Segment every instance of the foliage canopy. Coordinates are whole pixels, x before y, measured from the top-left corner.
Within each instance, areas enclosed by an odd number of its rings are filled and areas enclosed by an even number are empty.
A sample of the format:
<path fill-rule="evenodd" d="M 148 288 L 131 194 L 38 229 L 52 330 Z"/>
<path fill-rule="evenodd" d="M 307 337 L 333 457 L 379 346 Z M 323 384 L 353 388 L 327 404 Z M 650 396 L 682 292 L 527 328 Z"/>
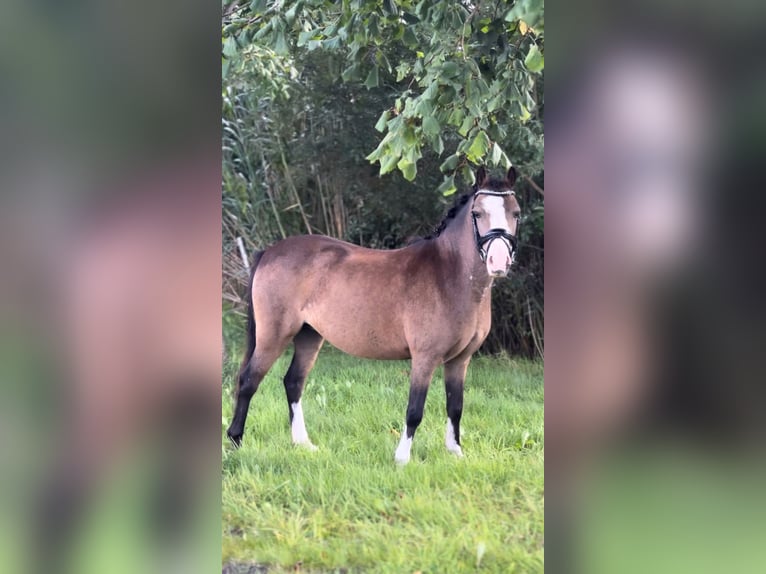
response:
<path fill-rule="evenodd" d="M 298 0 L 294 2 L 254 0 L 248 4 L 231 4 L 225 8 L 223 35 L 223 69 L 225 82 L 254 81 L 274 96 L 289 97 L 289 82 L 300 74 L 299 63 L 308 51 L 324 50 L 342 54 L 346 63 L 339 75 L 344 82 L 361 83 L 369 89 L 385 86 L 395 95 L 392 105 L 381 110 L 375 128 L 385 135 L 366 159 L 378 163 L 381 176 L 397 168 L 409 182 L 415 179 L 424 148 L 430 148 L 440 156 L 449 150 L 440 167 L 445 176 L 439 189 L 447 196 L 456 190 L 455 175 L 459 172 L 468 183 L 474 182 L 469 164 L 488 164 L 506 169 L 511 164 L 505 143 L 511 132 L 523 130 L 527 139 L 538 140 L 542 151 L 542 133 L 536 116 L 543 95 L 539 83 L 544 66 L 544 24 L 542 0 L 451 2 L 427 0 Z M 444 145 L 452 137 L 455 145 Z"/>

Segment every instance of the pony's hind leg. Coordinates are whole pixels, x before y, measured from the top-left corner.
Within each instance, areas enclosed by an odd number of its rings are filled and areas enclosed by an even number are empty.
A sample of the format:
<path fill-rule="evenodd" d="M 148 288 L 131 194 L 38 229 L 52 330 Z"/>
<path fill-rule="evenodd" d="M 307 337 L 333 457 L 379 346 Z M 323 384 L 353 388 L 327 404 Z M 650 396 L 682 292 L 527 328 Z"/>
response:
<path fill-rule="evenodd" d="M 294 354 L 289 368 L 284 378 L 284 384 L 287 398 L 292 440 L 294 444 L 308 447 L 312 450 L 316 448 L 311 442 L 306 431 L 301 402 L 301 398 L 306 379 L 315 362 L 324 340 L 322 336 L 306 323 L 294 339 Z"/>
<path fill-rule="evenodd" d="M 243 366 L 240 372 L 236 394 L 236 403 L 234 416 L 227 432 L 228 436 L 236 446 L 240 446 L 251 399 L 257 390 L 262 380 L 289 343 L 289 337 L 276 343 L 272 341 L 264 342 L 259 341 L 252 356 Z"/>

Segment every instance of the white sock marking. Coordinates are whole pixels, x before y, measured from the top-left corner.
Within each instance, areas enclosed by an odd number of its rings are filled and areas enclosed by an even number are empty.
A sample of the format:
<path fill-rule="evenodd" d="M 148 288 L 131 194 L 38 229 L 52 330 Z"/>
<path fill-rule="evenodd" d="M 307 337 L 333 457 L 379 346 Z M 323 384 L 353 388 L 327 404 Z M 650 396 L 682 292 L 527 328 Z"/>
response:
<path fill-rule="evenodd" d="M 413 440 L 412 437 L 408 438 L 406 430 L 407 428 L 406 422 L 403 427 L 399 444 L 395 452 L 395 463 L 402 465 L 408 463 L 410 459 L 410 453 Z"/>
<path fill-rule="evenodd" d="M 291 403 L 291 407 L 293 415 L 291 427 L 292 440 L 294 444 L 305 446 L 315 451 L 316 448 L 309 439 L 305 425 L 301 402 Z"/>
<path fill-rule="evenodd" d="M 452 453 L 459 457 L 463 457 L 461 446 L 457 442 L 455 436 L 454 428 L 452 422 L 448 419 L 447 421 L 445 437 L 445 442 L 447 450 Z"/>

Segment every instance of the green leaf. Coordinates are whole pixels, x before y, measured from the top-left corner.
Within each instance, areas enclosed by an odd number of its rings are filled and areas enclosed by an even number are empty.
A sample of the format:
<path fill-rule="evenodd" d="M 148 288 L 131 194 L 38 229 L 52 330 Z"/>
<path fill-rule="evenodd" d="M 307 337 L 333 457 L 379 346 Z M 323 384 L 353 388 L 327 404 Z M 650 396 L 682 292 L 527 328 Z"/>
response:
<path fill-rule="evenodd" d="M 428 136 L 435 136 L 439 134 L 440 130 L 440 126 L 438 122 L 432 114 L 423 118 L 423 125 L 422 123 L 423 132 Z"/>
<path fill-rule="evenodd" d="M 505 20 L 509 22 L 518 20 L 522 20 L 531 27 L 538 27 L 542 25 L 544 14 L 544 0 L 517 0 L 509 12 L 505 15 Z"/>
<path fill-rule="evenodd" d="M 473 170 L 468 165 L 464 165 L 460 171 L 462 177 L 468 185 L 472 186 L 475 182 L 475 174 Z"/>
<path fill-rule="evenodd" d="M 409 147 L 404 153 L 402 157 L 406 157 L 406 159 L 412 163 L 416 163 L 422 156 L 419 145 Z"/>
<path fill-rule="evenodd" d="M 492 148 L 492 152 L 491 159 L 493 165 L 502 167 L 506 168 L 510 167 L 510 162 L 507 156 L 498 143 L 494 143 Z"/>
<path fill-rule="evenodd" d="M 453 62 L 445 62 L 442 66 L 441 71 L 442 75 L 448 78 L 454 77 L 459 72 L 459 67 L 457 63 Z"/>
<path fill-rule="evenodd" d="M 359 67 L 358 64 L 353 64 L 344 70 L 341 75 L 342 79 L 346 82 L 350 81 L 357 77 Z"/>
<path fill-rule="evenodd" d="M 282 55 L 287 55 L 289 51 L 285 33 L 281 31 L 277 33 L 276 40 L 274 46 L 274 50 L 277 54 Z"/>
<path fill-rule="evenodd" d="M 410 64 L 406 62 L 401 62 L 396 69 L 397 75 L 396 77 L 398 82 L 402 81 L 405 77 L 407 77 L 411 70 Z"/>
<path fill-rule="evenodd" d="M 223 55 L 230 59 L 235 58 L 237 51 L 237 44 L 235 38 L 230 36 L 224 40 L 223 45 Z"/>
<path fill-rule="evenodd" d="M 366 33 L 368 38 L 371 39 L 377 38 L 379 34 L 378 22 L 379 20 L 378 15 L 374 13 L 369 16 L 366 27 Z"/>
<path fill-rule="evenodd" d="M 504 151 L 503 150 L 501 157 L 500 166 L 504 169 L 509 169 L 512 165 L 512 163 Z"/>
<path fill-rule="evenodd" d="M 394 15 L 394 16 L 398 14 L 398 9 L 395 0 L 384 0 L 383 5 L 383 11 L 390 15 Z"/>
<path fill-rule="evenodd" d="M 375 129 L 379 132 L 384 132 L 386 128 L 387 123 L 390 116 L 390 109 L 383 112 L 375 125 Z"/>
<path fill-rule="evenodd" d="M 405 158 L 402 158 L 397 165 L 406 180 L 411 181 L 415 179 L 417 171 L 416 164 Z"/>
<path fill-rule="evenodd" d="M 450 114 L 448 118 L 448 123 L 456 127 L 460 126 L 463 120 L 464 116 L 462 109 L 456 107 Z"/>
<path fill-rule="evenodd" d="M 491 113 L 500 108 L 505 100 L 505 94 L 500 93 L 489 101 L 487 105 L 487 111 Z"/>
<path fill-rule="evenodd" d="M 444 143 L 442 137 L 438 135 L 431 139 L 431 143 L 433 151 L 437 154 L 437 156 L 442 154 L 444 150 Z"/>
<path fill-rule="evenodd" d="M 253 0 L 250 4 L 250 9 L 253 14 L 258 15 L 264 12 L 267 6 L 267 0 Z"/>
<path fill-rule="evenodd" d="M 428 100 L 433 99 L 436 95 L 438 91 L 438 85 L 436 82 L 432 82 L 424 92 L 421 96 L 424 100 Z"/>
<path fill-rule="evenodd" d="M 526 57 L 524 63 L 527 68 L 530 72 L 537 73 L 541 72 L 544 68 L 544 57 L 536 44 L 532 44 Z"/>
<path fill-rule="evenodd" d="M 443 106 L 447 105 L 453 101 L 457 92 L 452 86 L 448 85 L 444 87 L 444 88 L 438 98 L 438 103 Z"/>
<path fill-rule="evenodd" d="M 473 126 L 474 118 L 470 116 L 466 116 L 458 131 L 461 136 L 466 137 L 472 126 Z"/>
<path fill-rule="evenodd" d="M 372 162 L 380 159 L 383 156 L 391 151 L 392 147 L 392 140 L 395 139 L 392 131 L 393 127 L 389 125 L 389 132 L 384 137 L 373 152 L 365 158 Z M 400 152 L 396 152 L 397 158 Z M 394 119 L 391 123 L 395 123 Z"/>
<path fill-rule="evenodd" d="M 384 158 L 381 162 L 380 175 L 383 175 L 391 171 L 395 168 L 397 164 L 398 156 L 394 154 L 389 152 Z"/>
<path fill-rule="evenodd" d="M 423 118 L 433 115 L 434 111 L 433 106 L 430 101 L 426 99 L 420 98 L 419 102 L 415 108 L 415 112 Z"/>
<path fill-rule="evenodd" d="M 272 27 L 273 21 L 270 20 L 258 30 L 253 37 L 256 41 L 262 39 L 272 32 L 273 26 Z"/>
<path fill-rule="evenodd" d="M 412 27 L 407 26 L 404 31 L 403 35 L 402 40 L 406 46 L 411 48 L 416 47 L 418 43 L 417 38 L 414 32 Z M 418 52 L 418 57 L 421 57 L 422 52 Z"/>
<path fill-rule="evenodd" d="M 369 89 L 373 88 L 378 87 L 379 83 L 379 75 L 377 66 L 373 66 L 368 75 L 364 83 L 365 86 Z"/>
<path fill-rule="evenodd" d="M 299 7 L 298 3 L 294 3 L 285 13 L 285 18 L 286 22 L 290 25 L 294 22 L 296 15 L 297 8 Z"/>
<path fill-rule="evenodd" d="M 454 170 L 457 166 L 459 161 L 459 154 L 454 154 L 450 156 L 441 164 L 440 169 L 443 172 L 450 172 Z"/>
<path fill-rule="evenodd" d="M 455 193 L 457 189 L 454 182 L 454 176 L 446 176 L 443 181 L 439 186 L 437 191 L 441 192 L 443 196 L 447 196 L 451 195 Z"/>
<path fill-rule="evenodd" d="M 379 67 L 385 68 L 387 72 L 391 72 L 392 68 L 390 62 L 382 50 L 375 53 L 375 60 Z"/>
<path fill-rule="evenodd" d="M 414 130 L 411 126 L 406 126 L 403 132 L 403 136 L 405 144 L 409 146 L 414 146 L 417 142 L 417 137 Z"/>
<path fill-rule="evenodd" d="M 476 135 L 467 151 L 467 157 L 471 162 L 478 163 L 482 160 L 489 147 L 489 139 L 486 133 L 482 130 Z"/>
<path fill-rule="evenodd" d="M 306 45 L 310 40 L 314 38 L 314 31 L 304 31 L 299 34 L 297 42 L 297 47 L 302 47 Z"/>
<path fill-rule="evenodd" d="M 364 158 L 373 163 L 379 160 L 383 154 L 383 149 L 384 145 L 382 141 L 381 144 L 372 152 Z"/>

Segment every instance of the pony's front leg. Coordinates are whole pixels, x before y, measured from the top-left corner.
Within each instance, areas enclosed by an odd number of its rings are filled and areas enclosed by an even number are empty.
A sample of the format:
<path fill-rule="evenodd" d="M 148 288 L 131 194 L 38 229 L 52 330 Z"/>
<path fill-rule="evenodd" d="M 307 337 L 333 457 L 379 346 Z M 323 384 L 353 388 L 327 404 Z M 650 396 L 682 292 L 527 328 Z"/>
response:
<path fill-rule="evenodd" d="M 406 464 L 410 459 L 410 453 L 414 435 L 417 428 L 422 420 L 425 402 L 429 386 L 438 361 L 413 357 L 411 370 L 409 399 L 405 423 L 399 444 L 395 452 L 395 463 L 400 464 Z"/>
<path fill-rule="evenodd" d="M 444 371 L 446 399 L 447 422 L 445 436 L 445 444 L 448 451 L 459 457 L 463 456 L 462 449 L 460 445 L 460 423 L 462 415 L 465 376 L 470 359 L 470 355 L 467 359 L 458 359 L 445 363 Z"/>

